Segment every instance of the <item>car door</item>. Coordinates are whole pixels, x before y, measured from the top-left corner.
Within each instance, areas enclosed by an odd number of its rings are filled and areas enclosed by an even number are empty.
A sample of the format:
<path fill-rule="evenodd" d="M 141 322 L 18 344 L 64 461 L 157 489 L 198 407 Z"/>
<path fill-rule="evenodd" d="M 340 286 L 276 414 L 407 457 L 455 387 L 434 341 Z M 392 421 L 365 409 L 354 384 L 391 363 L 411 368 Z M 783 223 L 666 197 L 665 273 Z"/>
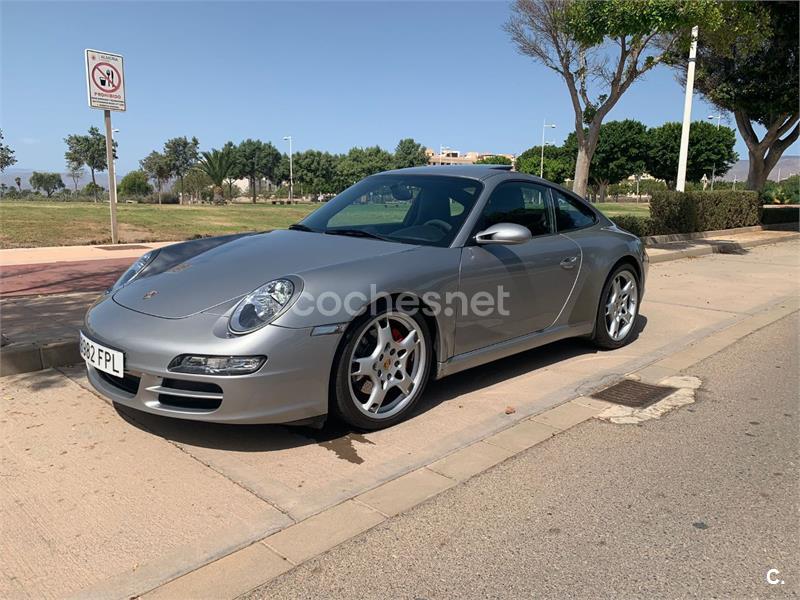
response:
<path fill-rule="evenodd" d="M 456 319 L 455 352 L 460 354 L 548 328 L 553 324 L 570 295 L 582 261 L 579 245 L 557 233 L 553 221 L 552 201 L 549 187 L 526 181 L 507 181 L 497 186 L 492 192 L 473 234 L 497 223 L 513 223 L 525 226 L 531 231 L 532 238 L 525 243 L 513 245 L 479 245 L 471 241 L 462 251 L 460 284 L 461 304 Z M 488 297 L 494 299 L 494 308 L 488 309 Z"/>

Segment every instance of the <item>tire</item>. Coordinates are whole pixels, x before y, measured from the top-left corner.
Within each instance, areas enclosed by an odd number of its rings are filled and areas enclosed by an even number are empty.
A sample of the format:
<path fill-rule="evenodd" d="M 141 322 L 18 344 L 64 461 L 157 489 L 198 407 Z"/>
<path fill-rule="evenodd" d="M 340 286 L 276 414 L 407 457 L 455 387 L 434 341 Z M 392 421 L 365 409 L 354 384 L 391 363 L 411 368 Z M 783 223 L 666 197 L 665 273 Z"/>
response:
<path fill-rule="evenodd" d="M 641 296 L 639 279 L 633 267 L 628 264 L 622 264 L 611 273 L 605 283 L 600 297 L 595 326 L 593 341 L 597 347 L 604 349 L 615 349 L 626 345 L 634 339 Z M 626 286 L 630 283 L 634 286 L 625 293 Z"/>
<path fill-rule="evenodd" d="M 339 418 L 357 429 L 372 431 L 392 426 L 408 416 L 420 400 L 429 378 L 432 361 L 432 343 L 429 328 L 420 314 L 406 312 L 390 306 L 379 313 L 363 315 L 349 328 L 337 357 L 334 372 L 331 403 L 333 411 Z"/>

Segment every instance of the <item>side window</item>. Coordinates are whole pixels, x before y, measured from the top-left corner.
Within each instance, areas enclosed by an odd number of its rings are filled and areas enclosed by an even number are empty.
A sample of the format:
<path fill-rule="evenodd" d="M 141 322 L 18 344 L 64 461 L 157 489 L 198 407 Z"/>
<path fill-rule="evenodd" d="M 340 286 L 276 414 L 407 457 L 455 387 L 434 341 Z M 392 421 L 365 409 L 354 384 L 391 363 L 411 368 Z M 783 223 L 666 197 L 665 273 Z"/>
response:
<path fill-rule="evenodd" d="M 543 186 L 525 182 L 508 182 L 500 185 L 492 193 L 483 213 L 480 228 L 484 229 L 498 223 L 512 223 L 521 225 L 528 228 L 533 236 L 551 233 L 552 230 L 548 208 L 548 189 Z"/>
<path fill-rule="evenodd" d="M 555 202 L 556 225 L 558 231 L 568 231 L 583 228 L 591 225 L 596 222 L 596 218 L 593 212 L 588 208 L 579 202 L 567 196 L 556 190 L 553 191 Z"/>

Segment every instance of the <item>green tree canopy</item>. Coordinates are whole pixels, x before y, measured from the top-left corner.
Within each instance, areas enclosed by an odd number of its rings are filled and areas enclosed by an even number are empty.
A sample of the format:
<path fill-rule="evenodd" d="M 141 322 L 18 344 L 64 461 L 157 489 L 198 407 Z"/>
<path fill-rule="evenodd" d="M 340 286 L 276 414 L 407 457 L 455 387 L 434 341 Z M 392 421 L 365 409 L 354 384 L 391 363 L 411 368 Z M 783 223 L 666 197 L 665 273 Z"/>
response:
<path fill-rule="evenodd" d="M 172 175 L 172 167 L 168 158 L 164 154 L 154 151 L 140 161 L 140 167 L 155 184 L 158 195 L 159 205 L 162 201 L 162 191 L 163 187 Z"/>
<path fill-rule="evenodd" d="M 543 177 L 549 181 L 560 184 L 573 175 L 576 147 L 574 143 L 567 147 L 566 145 L 558 146 L 547 144 L 544 149 Z M 516 162 L 516 171 L 539 176 L 542 163 L 542 147 L 538 145 L 528 149 L 518 156 Z M 575 134 L 570 134 L 573 141 Z"/>
<path fill-rule="evenodd" d="M 417 142 L 412 138 L 406 138 L 399 141 L 394 152 L 394 164 L 395 168 L 405 168 L 418 166 L 422 166 L 428 164 L 428 159 L 425 146 Z"/>
<path fill-rule="evenodd" d="M 690 124 L 689 148 L 687 164 L 687 181 L 699 182 L 705 174 L 709 180 L 714 172 L 718 177 L 727 172 L 738 159 L 738 154 L 734 151 L 735 133 L 731 128 L 717 126 L 705 121 L 696 121 Z M 677 176 L 681 131 L 681 123 L 669 122 L 648 131 L 649 145 L 646 162 L 646 169 L 649 174 L 659 179 L 665 180 L 670 188 L 674 188 Z"/>
<path fill-rule="evenodd" d="M 87 135 L 70 134 L 64 141 L 67 145 L 65 156 L 68 166 L 85 165 L 90 171 L 92 181 L 95 185 L 90 189 L 94 191 L 95 202 L 97 200 L 97 190 L 100 189 L 96 182 L 96 173 L 105 171 L 107 167 L 106 139 L 97 127 L 90 127 Z M 113 141 L 113 147 L 114 157 L 116 158 L 117 141 Z"/>
<path fill-rule="evenodd" d="M 191 140 L 184 136 L 170 139 L 164 145 L 163 153 L 170 167 L 171 174 L 179 179 L 181 184 L 180 189 L 184 189 L 183 182 L 184 178 L 188 172 L 197 162 L 199 158 L 199 142 L 196 137 L 192 137 Z"/>
<path fill-rule="evenodd" d="M 204 172 L 212 183 L 214 188 L 214 202 L 219 203 L 223 202 L 223 184 L 233 169 L 235 162 L 235 156 L 230 150 L 226 149 L 221 150 L 213 149 L 209 152 L 203 152 L 201 161 L 198 164 L 198 168 Z"/>
<path fill-rule="evenodd" d="M 49 199 L 54 192 L 65 187 L 62 179 L 60 173 L 42 172 L 36 172 L 34 171 L 29 179 L 29 182 L 32 188 L 37 191 L 42 190 Z"/>
<path fill-rule="evenodd" d="M 334 193 L 339 192 L 337 178 L 337 167 L 338 157 L 332 154 L 315 150 L 308 150 L 294 155 L 294 175 L 296 183 L 301 185 L 303 190 L 316 194 L 323 193 Z"/>
<path fill-rule="evenodd" d="M 477 160 L 475 164 L 505 165 L 509 165 L 513 164 L 512 160 L 504 156 L 496 155 L 490 155 Z"/>
<path fill-rule="evenodd" d="M 601 126 L 598 143 L 590 170 L 590 180 L 599 192 L 601 203 L 605 198 L 605 193 L 608 185 L 617 183 L 632 175 L 644 173 L 649 145 L 646 125 L 638 121 L 629 119 L 627 120 L 606 122 Z"/>
<path fill-rule="evenodd" d="M 337 170 L 343 188 L 347 187 L 368 176 L 392 168 L 394 158 L 391 153 L 377 146 L 363 148 L 359 147 L 351 148 L 347 154 L 342 157 L 337 166 Z"/>
<path fill-rule="evenodd" d="M 255 204 L 257 195 L 257 182 L 264 178 L 276 182 L 282 155 L 272 143 L 258 140 L 246 139 L 239 144 L 236 155 L 235 169 L 240 175 L 250 181 L 252 200 Z"/>
<path fill-rule="evenodd" d="M 142 170 L 134 170 L 125 175 L 120 182 L 119 187 L 119 192 L 121 196 L 147 196 L 152 192 L 152 188 L 148 182 L 148 176 L 146 172 Z"/>
<path fill-rule="evenodd" d="M 634 82 L 661 62 L 683 33 L 698 21 L 714 28 L 719 21 L 717 3 L 711 0 L 606 0 L 602 2 L 589 2 L 577 0 L 515 0 L 512 5 L 512 15 L 505 27 L 518 51 L 558 73 L 563 79 L 568 91 L 574 114 L 574 124 L 577 146 L 573 190 L 580 195 L 585 195 L 590 166 L 599 138 L 601 125 L 605 117 Z"/>
<path fill-rule="evenodd" d="M 10 148 L 7 144 L 3 143 L 3 134 L 1 129 L 0 131 L 0 173 L 4 172 L 6 168 L 10 167 L 17 163 L 14 150 Z"/>
<path fill-rule="evenodd" d="M 695 88 L 720 109 L 733 112 L 739 131 L 748 147 L 749 161 L 748 188 L 762 190 L 769 174 L 786 150 L 800 135 L 800 65 L 798 61 L 798 23 L 800 19 L 800 2 L 792 1 L 750 2 L 723 2 L 723 26 L 718 34 L 705 34 L 702 22 L 697 51 Z M 681 80 L 685 80 L 687 54 L 675 52 L 669 57 Z M 759 138 L 755 124 L 763 126 L 767 131 Z"/>

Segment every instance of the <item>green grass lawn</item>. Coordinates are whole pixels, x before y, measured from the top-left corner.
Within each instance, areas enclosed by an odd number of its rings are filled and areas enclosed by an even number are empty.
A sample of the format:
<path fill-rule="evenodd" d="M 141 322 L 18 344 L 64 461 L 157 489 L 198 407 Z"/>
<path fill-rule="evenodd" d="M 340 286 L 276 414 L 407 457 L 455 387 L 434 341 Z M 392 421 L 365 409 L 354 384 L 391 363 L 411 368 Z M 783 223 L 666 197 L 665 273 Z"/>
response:
<path fill-rule="evenodd" d="M 198 206 L 119 204 L 117 210 L 121 242 L 136 242 L 182 240 L 198 236 L 208 236 L 245 231 L 258 231 L 285 227 L 300 220 L 320 205 L 303 205 L 239 204 L 223 206 Z M 29 201 L 1 201 L 0 206 L 0 247 L 5 248 L 110 243 L 109 206 L 105 203 Z M 648 204 L 603 203 L 596 206 L 611 217 L 622 214 L 649 215 Z"/>

